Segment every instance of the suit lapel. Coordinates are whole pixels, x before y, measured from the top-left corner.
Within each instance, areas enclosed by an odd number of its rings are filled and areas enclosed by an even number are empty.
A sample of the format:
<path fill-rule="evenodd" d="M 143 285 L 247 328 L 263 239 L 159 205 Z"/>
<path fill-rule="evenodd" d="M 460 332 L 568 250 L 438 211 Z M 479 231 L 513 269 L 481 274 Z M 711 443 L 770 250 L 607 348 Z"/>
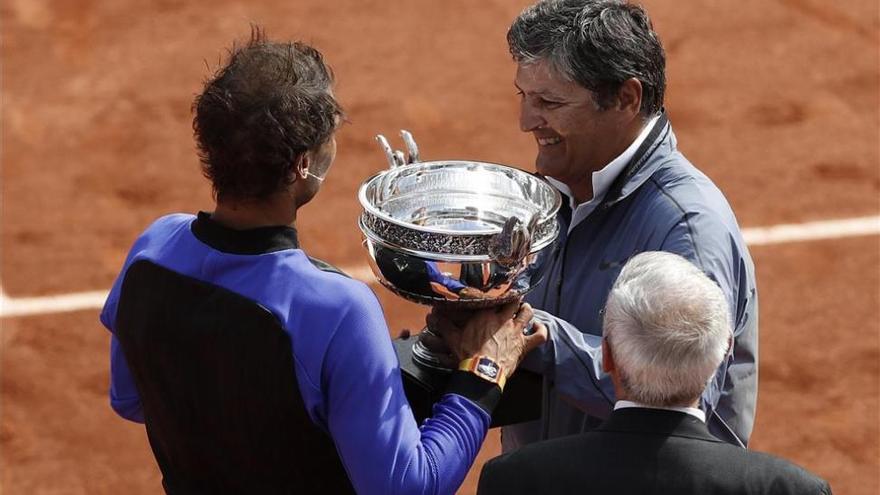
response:
<path fill-rule="evenodd" d="M 596 429 L 600 431 L 645 434 L 652 434 L 666 436 L 673 436 L 698 439 L 719 443 L 724 443 L 711 434 L 704 423 L 692 415 L 681 412 L 657 409 L 643 408 L 624 408 L 613 411 L 610 417 Z"/>

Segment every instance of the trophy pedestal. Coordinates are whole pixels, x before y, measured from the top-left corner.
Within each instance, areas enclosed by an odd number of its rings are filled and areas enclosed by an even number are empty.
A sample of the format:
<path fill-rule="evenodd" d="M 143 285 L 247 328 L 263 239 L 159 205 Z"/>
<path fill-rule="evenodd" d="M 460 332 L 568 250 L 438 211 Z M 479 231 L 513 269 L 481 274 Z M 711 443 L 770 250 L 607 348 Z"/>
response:
<path fill-rule="evenodd" d="M 449 376 L 449 372 L 425 367 L 413 361 L 413 345 L 418 339 L 409 338 L 392 340 L 400 363 L 405 393 L 418 423 L 431 416 L 433 405 L 443 396 Z M 520 369 L 515 372 L 508 380 L 500 401 L 493 414 L 491 428 L 540 419 L 541 412 L 542 377 L 538 374 Z"/>

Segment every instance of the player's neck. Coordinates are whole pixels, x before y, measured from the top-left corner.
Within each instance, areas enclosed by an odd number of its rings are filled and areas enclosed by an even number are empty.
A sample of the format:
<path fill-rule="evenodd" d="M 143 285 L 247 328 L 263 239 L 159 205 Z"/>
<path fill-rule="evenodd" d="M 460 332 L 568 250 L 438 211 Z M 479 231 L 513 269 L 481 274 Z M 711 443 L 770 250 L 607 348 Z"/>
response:
<path fill-rule="evenodd" d="M 273 226 L 288 226 L 295 227 L 296 215 L 296 209 L 290 196 L 278 194 L 265 201 L 226 201 L 219 198 L 211 219 L 226 227 L 237 230 L 242 230 Z"/>

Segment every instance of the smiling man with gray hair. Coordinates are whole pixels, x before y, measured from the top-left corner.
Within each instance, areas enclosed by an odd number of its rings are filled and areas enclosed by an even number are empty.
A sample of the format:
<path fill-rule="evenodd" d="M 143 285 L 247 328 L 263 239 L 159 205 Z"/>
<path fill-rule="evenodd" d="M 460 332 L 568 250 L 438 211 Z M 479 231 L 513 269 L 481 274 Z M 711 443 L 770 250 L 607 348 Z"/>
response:
<path fill-rule="evenodd" d="M 732 446 L 711 435 L 707 427 L 705 414 L 699 407 L 701 394 L 730 349 L 732 334 L 726 300 L 719 286 L 683 257 L 666 252 L 647 252 L 634 256 L 623 268 L 608 297 L 604 312 L 603 369 L 610 375 L 617 401 L 609 420 L 591 432 L 536 443 L 496 459 L 485 465 L 479 484 L 479 494 L 587 493 L 596 494 L 660 493 L 695 494 L 831 494 L 829 483 L 782 459 Z"/>
<path fill-rule="evenodd" d="M 734 214 L 721 190 L 680 152 L 671 121 L 664 108 L 666 54 L 646 10 L 631 2 L 614 0 L 542 0 L 524 10 L 511 24 L 506 40 L 516 65 L 514 84 L 520 96 L 520 128 L 535 138 L 537 153 L 534 168 L 564 195 L 558 218 L 562 227 L 554 250 L 546 265 L 546 279 L 525 297 L 549 330 L 550 340 L 525 359 L 523 367 L 543 374 L 542 413 L 540 420 L 505 427 L 501 438 L 505 452 L 540 440 L 589 431 L 609 416 L 615 401 L 612 384 L 603 373 L 598 343 L 604 334 L 601 309 L 623 263 L 638 253 L 650 251 L 675 252 L 693 263 L 721 287 L 729 311 L 733 338 L 732 351 L 724 356 L 699 400 L 711 434 L 733 445 L 747 446 L 754 422 L 758 383 L 758 294 L 753 263 Z"/>

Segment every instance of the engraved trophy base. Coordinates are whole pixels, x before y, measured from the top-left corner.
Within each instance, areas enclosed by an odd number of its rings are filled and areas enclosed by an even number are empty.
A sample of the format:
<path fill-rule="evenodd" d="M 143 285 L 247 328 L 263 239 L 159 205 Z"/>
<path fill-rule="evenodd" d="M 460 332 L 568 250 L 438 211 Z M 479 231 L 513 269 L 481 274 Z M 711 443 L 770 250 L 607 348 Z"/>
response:
<path fill-rule="evenodd" d="M 440 400 L 445 391 L 451 370 L 440 363 L 439 359 L 415 338 L 403 338 L 392 340 L 398 357 L 401 369 L 404 389 L 416 420 L 419 423 L 432 416 L 433 405 Z M 500 401 L 493 414 L 491 428 L 540 419 L 541 414 L 542 378 L 539 374 L 519 368 L 508 380 Z"/>

